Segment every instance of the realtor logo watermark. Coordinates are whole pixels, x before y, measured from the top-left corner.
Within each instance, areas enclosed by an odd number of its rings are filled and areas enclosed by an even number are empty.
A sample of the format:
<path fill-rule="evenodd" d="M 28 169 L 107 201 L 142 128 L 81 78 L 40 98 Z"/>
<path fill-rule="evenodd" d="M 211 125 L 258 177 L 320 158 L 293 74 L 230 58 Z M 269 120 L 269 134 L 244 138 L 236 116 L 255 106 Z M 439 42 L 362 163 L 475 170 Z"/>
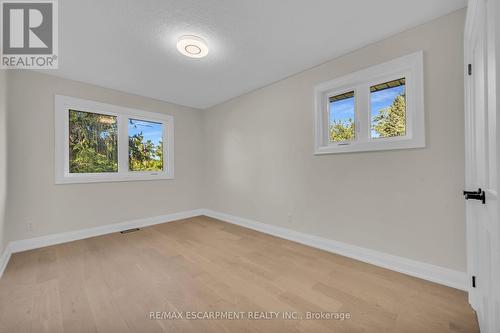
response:
<path fill-rule="evenodd" d="M 57 0 L 20 1 L 10 0 L 0 0 L 0 16 L 2 20 L 1 29 L 1 59 L 0 68 L 48 69 L 53 69 L 58 68 L 58 29 Z"/>

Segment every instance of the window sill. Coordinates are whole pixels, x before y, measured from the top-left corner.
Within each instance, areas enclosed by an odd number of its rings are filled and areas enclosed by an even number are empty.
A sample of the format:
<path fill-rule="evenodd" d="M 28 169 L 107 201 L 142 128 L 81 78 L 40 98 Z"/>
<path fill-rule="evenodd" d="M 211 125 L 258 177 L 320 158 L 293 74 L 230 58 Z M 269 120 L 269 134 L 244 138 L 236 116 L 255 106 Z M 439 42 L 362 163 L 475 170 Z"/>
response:
<path fill-rule="evenodd" d="M 171 180 L 175 179 L 174 176 L 167 174 L 163 173 L 141 172 L 142 173 L 131 175 L 101 174 L 97 175 L 89 174 L 78 174 L 66 175 L 63 177 L 56 177 L 55 182 L 56 185 L 71 184 L 98 183 L 119 182 L 142 181 L 167 180 Z"/>
<path fill-rule="evenodd" d="M 423 138 L 419 140 L 413 139 L 400 139 L 396 140 L 388 138 L 390 139 L 376 139 L 379 140 L 384 140 L 379 142 L 374 141 L 359 143 L 361 142 L 347 144 L 343 143 L 339 144 L 331 144 L 324 146 L 316 147 L 314 155 L 339 154 L 344 153 L 365 152 L 372 151 L 378 151 L 393 150 L 404 149 L 425 148 L 425 139 Z"/>

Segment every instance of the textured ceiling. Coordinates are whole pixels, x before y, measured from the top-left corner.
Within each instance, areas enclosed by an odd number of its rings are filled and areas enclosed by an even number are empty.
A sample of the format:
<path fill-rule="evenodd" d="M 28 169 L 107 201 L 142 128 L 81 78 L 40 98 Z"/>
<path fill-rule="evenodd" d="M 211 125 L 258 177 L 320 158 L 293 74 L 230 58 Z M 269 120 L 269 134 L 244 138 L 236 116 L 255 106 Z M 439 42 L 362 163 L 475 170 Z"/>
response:
<path fill-rule="evenodd" d="M 309 68 L 350 51 L 466 6 L 464 0 L 257 0 L 64 0 L 59 2 L 60 68 L 47 73 L 55 75 L 197 108 L 206 108 Z M 175 46 L 177 38 L 185 34 L 199 35 L 207 41 L 210 51 L 208 57 L 201 59 L 190 59 L 179 54 Z"/>

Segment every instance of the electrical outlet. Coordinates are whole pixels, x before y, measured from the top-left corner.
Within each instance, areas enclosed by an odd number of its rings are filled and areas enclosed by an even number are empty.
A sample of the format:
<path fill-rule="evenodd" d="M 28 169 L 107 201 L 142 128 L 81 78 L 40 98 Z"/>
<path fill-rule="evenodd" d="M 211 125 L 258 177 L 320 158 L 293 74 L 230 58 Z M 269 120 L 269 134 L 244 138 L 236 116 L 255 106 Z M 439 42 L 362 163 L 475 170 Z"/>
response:
<path fill-rule="evenodd" d="M 26 230 L 27 232 L 31 232 L 33 231 L 33 227 L 32 223 L 27 223 L 26 226 Z"/>

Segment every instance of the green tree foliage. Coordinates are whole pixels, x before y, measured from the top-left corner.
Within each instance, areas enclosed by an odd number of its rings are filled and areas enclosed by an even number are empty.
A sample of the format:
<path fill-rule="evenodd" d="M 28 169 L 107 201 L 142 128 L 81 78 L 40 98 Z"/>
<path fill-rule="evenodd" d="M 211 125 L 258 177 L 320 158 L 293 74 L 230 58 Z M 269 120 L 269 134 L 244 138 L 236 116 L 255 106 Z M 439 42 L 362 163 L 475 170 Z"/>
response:
<path fill-rule="evenodd" d="M 373 118 L 373 130 L 381 137 L 389 137 L 404 136 L 406 131 L 406 104 L 405 95 L 403 94 L 396 97 L 393 102 L 391 106 L 385 109 L 379 110 L 379 114 Z"/>
<path fill-rule="evenodd" d="M 139 133 L 129 137 L 129 169 L 132 171 L 159 171 L 163 170 L 163 144 L 161 140 L 157 146 L 150 140 L 145 141 L 142 132 Z"/>
<path fill-rule="evenodd" d="M 71 173 L 118 172 L 117 151 L 117 123 L 115 117 L 85 112 L 70 110 L 69 115 L 69 143 L 70 163 L 69 168 Z"/>
<path fill-rule="evenodd" d="M 354 121 L 351 119 L 343 122 L 339 120 L 334 122 L 330 124 L 329 128 L 330 140 L 332 142 L 336 142 L 349 141 L 355 138 L 355 130 Z"/>

